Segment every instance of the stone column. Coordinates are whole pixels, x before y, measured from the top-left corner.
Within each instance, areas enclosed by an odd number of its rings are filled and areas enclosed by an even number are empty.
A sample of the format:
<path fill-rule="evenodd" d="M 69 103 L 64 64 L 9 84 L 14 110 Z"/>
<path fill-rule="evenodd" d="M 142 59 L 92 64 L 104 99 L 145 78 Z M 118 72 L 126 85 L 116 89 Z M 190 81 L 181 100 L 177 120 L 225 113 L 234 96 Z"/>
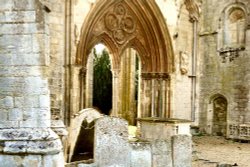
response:
<path fill-rule="evenodd" d="M 86 74 L 86 108 L 89 108 L 93 106 L 93 87 L 94 75 L 93 71 L 94 61 L 94 55 L 93 50 L 92 50 L 88 58 L 87 66 L 86 71 L 87 69 Z"/>
<path fill-rule="evenodd" d="M 39 166 L 43 166 L 47 167 L 56 166 L 60 167 L 64 166 L 64 161 L 62 151 L 62 145 L 60 140 L 56 134 L 50 128 L 50 100 L 47 77 L 47 67 L 49 63 L 48 29 L 46 23 L 46 13 L 44 5 L 35 0 L 9 0 L 1 4 L 0 9 L 1 16 L 0 19 L 0 30 L 1 34 L 0 39 L 0 113 L 0 141 L 1 145 L 0 154 L 0 158 L 1 166 L 9 167 L 16 166 L 34 167 Z"/>
<path fill-rule="evenodd" d="M 148 117 L 157 117 L 166 118 L 170 116 L 169 113 L 170 108 L 169 103 L 170 105 L 169 97 L 169 93 L 170 89 L 169 84 L 169 75 L 165 73 L 142 73 L 141 78 L 140 105 L 140 110 L 138 116 L 139 118 Z"/>
<path fill-rule="evenodd" d="M 112 89 L 113 93 L 112 98 L 112 110 L 111 114 L 112 116 L 121 117 L 121 114 L 119 108 L 120 101 L 119 92 L 120 88 L 118 87 L 120 86 L 119 81 L 120 70 L 115 69 L 112 71 L 113 77 L 113 82 L 112 80 L 113 84 Z"/>
<path fill-rule="evenodd" d="M 137 115 L 136 113 L 137 111 L 136 107 L 135 92 L 136 89 L 135 84 L 136 61 L 136 51 L 132 49 L 128 49 L 123 53 L 122 58 L 121 64 L 120 81 L 120 94 L 121 102 L 120 107 L 122 118 L 126 119 L 129 123 L 129 125 L 135 125 L 135 119 Z"/>

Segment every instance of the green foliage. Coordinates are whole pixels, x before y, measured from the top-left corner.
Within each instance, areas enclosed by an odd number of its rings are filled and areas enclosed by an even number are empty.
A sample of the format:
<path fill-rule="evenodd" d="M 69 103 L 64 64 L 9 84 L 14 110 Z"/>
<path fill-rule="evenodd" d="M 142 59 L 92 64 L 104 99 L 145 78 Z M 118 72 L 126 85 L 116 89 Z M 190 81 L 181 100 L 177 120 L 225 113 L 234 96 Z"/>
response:
<path fill-rule="evenodd" d="M 112 107 L 112 79 L 111 66 L 108 52 L 105 50 L 104 49 L 101 55 L 100 55 L 97 54 L 95 49 L 94 51 L 94 83 L 93 102 L 93 106 L 98 107 L 104 114 L 108 114 Z"/>

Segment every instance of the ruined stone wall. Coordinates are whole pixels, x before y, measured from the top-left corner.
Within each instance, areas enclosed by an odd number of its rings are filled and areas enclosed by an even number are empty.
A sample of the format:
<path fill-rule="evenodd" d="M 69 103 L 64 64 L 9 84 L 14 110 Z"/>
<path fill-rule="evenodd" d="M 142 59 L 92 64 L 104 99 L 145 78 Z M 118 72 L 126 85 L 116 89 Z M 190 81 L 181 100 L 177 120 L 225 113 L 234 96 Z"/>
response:
<path fill-rule="evenodd" d="M 186 7 L 184 0 L 170 1 L 156 0 L 157 3 L 165 19 L 170 32 L 172 38 L 172 42 L 174 50 L 175 58 L 175 72 L 171 76 L 171 117 L 186 119 L 192 120 L 191 119 L 191 78 L 188 76 L 192 75 L 192 64 L 191 60 L 193 43 L 193 23 L 190 21 L 189 12 Z"/>
<path fill-rule="evenodd" d="M 49 78 L 49 83 L 51 102 L 51 111 L 52 119 L 54 120 L 63 119 L 63 114 L 65 106 L 64 105 L 65 77 L 65 65 L 65 11 L 65 0 L 52 0 L 48 1 L 48 6 L 51 12 L 48 14 L 48 18 L 49 22 L 48 23 L 50 35 L 50 55 Z"/>
<path fill-rule="evenodd" d="M 249 64 L 250 56 L 249 58 L 250 51 L 249 50 L 250 42 L 249 15 L 250 4 L 248 0 L 240 0 L 236 2 L 232 0 L 224 0 L 220 1 L 212 0 L 205 0 L 202 5 L 202 16 L 200 34 L 200 46 L 199 61 L 201 65 L 201 69 L 199 77 L 200 83 L 200 96 L 199 100 L 200 124 L 202 128 L 208 131 L 211 130 L 213 115 L 213 100 L 217 97 L 224 97 L 227 101 L 227 125 L 232 124 L 246 123 L 250 121 L 249 100 L 249 83 L 250 79 L 249 74 Z M 240 30 L 234 29 L 233 31 L 229 31 L 231 25 L 225 25 L 225 23 L 233 24 L 239 19 L 239 27 L 245 21 L 244 29 Z M 240 38 L 239 34 L 244 34 L 245 39 L 243 41 L 239 41 L 238 45 L 230 44 L 230 36 L 233 36 L 232 40 Z M 238 9 L 238 14 L 233 15 L 234 9 Z"/>
<path fill-rule="evenodd" d="M 48 38 L 48 31 L 47 26 L 44 22 L 45 17 L 41 10 L 43 9 L 35 4 L 32 0 L 20 1 L 16 1 L 5 1 L 5 3 L 1 3 L 1 36 L 0 40 L 1 48 L 0 46 L 1 70 L 0 82 L 1 92 L 1 128 L 12 127 L 12 128 L 23 127 L 50 127 L 50 121 L 49 108 L 50 110 L 49 93 L 47 79 L 47 68 L 49 64 L 49 46 L 47 42 Z"/>

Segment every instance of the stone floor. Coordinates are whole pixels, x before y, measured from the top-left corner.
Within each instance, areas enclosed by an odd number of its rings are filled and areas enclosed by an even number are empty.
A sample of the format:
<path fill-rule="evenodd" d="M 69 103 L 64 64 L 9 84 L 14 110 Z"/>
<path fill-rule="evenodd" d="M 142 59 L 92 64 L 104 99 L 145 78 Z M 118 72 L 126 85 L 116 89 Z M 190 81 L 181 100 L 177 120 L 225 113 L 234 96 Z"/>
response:
<path fill-rule="evenodd" d="M 226 140 L 226 139 L 222 137 L 212 136 L 194 136 L 193 139 L 193 156 L 192 167 L 216 167 L 218 163 L 219 164 L 231 164 L 232 166 L 245 167 L 250 167 L 250 143 L 246 142 L 237 142 L 230 140 Z"/>

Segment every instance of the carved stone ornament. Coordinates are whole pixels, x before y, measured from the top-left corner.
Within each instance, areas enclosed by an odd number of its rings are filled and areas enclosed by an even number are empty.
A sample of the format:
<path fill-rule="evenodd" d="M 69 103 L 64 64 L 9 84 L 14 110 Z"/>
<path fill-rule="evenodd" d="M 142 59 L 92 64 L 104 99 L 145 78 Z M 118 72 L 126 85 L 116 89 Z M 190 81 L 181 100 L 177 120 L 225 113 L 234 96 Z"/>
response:
<path fill-rule="evenodd" d="M 185 0 L 186 9 L 187 9 L 189 13 L 190 21 L 198 21 L 199 16 L 200 14 L 200 10 L 196 2 L 194 1 L 196 0 Z"/>
<path fill-rule="evenodd" d="M 182 75 L 184 75 L 188 73 L 189 60 L 188 53 L 189 52 L 184 51 L 182 52 L 180 52 L 180 71 Z"/>
<path fill-rule="evenodd" d="M 105 16 L 105 26 L 107 29 L 107 30 L 111 32 L 113 38 L 118 44 L 122 44 L 126 41 L 127 41 L 128 36 L 134 32 L 136 28 L 136 26 L 135 22 L 132 17 L 128 14 L 126 8 L 120 3 L 118 3 L 114 8 L 112 12 L 108 12 Z"/>
<path fill-rule="evenodd" d="M 119 69 L 121 62 L 121 54 L 128 48 L 132 48 L 137 51 L 137 52 L 140 57 L 142 67 L 140 68 L 144 72 L 149 72 L 168 73 L 174 71 L 174 57 L 171 38 L 165 21 L 155 1 L 143 0 L 137 0 L 133 1 L 129 0 L 104 0 L 106 1 L 98 0 L 91 10 L 88 17 L 86 18 L 80 34 L 80 40 L 78 44 L 76 63 L 81 65 L 86 66 L 88 57 L 93 47 L 99 43 L 103 43 L 112 54 L 112 69 Z"/>
<path fill-rule="evenodd" d="M 159 79 L 168 80 L 170 78 L 169 74 L 165 73 L 141 73 L 141 78 L 147 80 L 155 79 Z"/>

